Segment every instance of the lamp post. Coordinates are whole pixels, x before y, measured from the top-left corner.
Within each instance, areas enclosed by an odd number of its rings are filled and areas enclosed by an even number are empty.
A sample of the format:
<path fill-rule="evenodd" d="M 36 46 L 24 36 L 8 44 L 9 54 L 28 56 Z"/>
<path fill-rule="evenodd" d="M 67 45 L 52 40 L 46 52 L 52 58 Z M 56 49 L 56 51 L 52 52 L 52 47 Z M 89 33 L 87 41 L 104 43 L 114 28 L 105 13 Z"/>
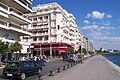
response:
<path fill-rule="evenodd" d="M 49 33 L 50 46 L 50 56 L 52 59 L 52 45 L 51 41 L 52 43 L 51 37 L 52 33 L 51 35 L 51 14 L 48 14 L 48 21 L 49 31 L 50 35 Z"/>

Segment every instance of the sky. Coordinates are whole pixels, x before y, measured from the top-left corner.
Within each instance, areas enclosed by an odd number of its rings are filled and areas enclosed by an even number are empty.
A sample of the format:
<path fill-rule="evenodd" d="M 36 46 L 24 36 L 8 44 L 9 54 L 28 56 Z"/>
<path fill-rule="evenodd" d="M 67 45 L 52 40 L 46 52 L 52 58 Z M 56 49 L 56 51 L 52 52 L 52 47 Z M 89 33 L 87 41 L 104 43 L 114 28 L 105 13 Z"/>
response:
<path fill-rule="evenodd" d="M 53 2 L 57 2 L 60 5 L 66 10 L 70 13 L 72 13 L 75 17 L 76 18 L 76 22 L 79 28 L 84 35 L 91 41 L 95 48 L 96 49 L 100 49 L 100 47 L 104 48 L 105 49 L 120 49 L 120 0 L 33 0 L 32 5 L 33 6 L 35 6 L 39 4 L 44 4 Z"/>

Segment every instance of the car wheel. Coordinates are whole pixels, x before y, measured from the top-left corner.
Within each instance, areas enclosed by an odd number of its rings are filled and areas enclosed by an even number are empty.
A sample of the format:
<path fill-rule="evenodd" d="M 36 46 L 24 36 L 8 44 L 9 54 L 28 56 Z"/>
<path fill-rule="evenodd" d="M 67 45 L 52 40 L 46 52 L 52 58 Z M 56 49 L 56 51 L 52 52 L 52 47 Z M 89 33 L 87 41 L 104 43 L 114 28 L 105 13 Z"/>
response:
<path fill-rule="evenodd" d="M 25 73 L 21 73 L 20 80 L 24 80 L 26 77 Z"/>

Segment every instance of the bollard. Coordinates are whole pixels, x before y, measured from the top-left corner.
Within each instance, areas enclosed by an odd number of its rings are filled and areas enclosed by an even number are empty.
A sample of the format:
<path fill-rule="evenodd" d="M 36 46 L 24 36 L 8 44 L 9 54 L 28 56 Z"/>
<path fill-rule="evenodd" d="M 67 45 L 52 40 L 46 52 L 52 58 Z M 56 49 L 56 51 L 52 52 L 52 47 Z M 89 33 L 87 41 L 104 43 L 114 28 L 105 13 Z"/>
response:
<path fill-rule="evenodd" d="M 53 76 L 53 71 L 50 71 L 49 75 L 47 76 Z"/>
<path fill-rule="evenodd" d="M 62 72 L 60 70 L 60 68 L 58 68 L 57 73 L 58 73 Z"/>
<path fill-rule="evenodd" d="M 69 65 L 67 65 L 67 68 L 69 68 Z"/>
<path fill-rule="evenodd" d="M 63 70 L 66 70 L 66 66 L 63 66 Z"/>
<path fill-rule="evenodd" d="M 42 75 L 40 74 L 38 74 L 38 80 L 43 80 L 42 77 Z"/>

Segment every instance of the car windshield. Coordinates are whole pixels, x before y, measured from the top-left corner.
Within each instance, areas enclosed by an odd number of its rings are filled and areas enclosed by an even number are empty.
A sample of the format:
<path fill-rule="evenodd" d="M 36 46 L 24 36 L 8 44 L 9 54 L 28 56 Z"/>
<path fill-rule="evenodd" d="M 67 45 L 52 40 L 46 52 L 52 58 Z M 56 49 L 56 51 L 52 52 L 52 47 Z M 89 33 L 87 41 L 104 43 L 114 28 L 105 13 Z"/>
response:
<path fill-rule="evenodd" d="M 17 63 L 8 63 L 6 66 L 6 68 L 10 68 L 15 69 L 19 68 L 19 64 Z"/>

